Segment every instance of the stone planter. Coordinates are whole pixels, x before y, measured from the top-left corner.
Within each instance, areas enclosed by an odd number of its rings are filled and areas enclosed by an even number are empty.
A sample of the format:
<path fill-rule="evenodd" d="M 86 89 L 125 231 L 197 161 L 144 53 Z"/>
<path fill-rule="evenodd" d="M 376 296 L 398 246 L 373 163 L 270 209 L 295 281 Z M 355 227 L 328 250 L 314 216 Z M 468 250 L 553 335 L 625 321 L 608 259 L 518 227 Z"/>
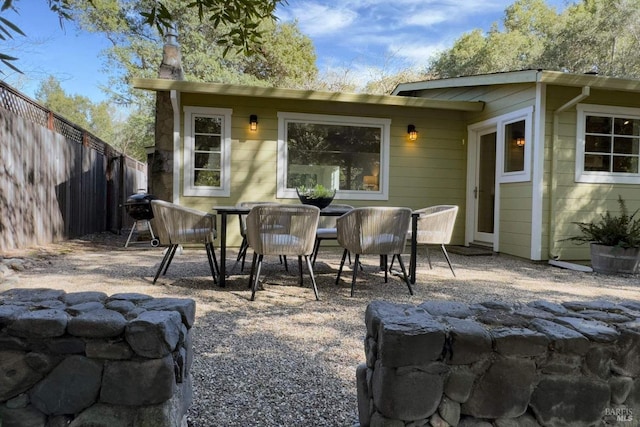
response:
<path fill-rule="evenodd" d="M 591 259 L 592 267 L 595 272 L 607 274 L 613 274 L 620 273 L 633 274 L 639 272 L 640 260 L 640 248 L 624 248 L 612 246 L 608 246 L 592 243 L 590 244 L 591 254 Z"/>

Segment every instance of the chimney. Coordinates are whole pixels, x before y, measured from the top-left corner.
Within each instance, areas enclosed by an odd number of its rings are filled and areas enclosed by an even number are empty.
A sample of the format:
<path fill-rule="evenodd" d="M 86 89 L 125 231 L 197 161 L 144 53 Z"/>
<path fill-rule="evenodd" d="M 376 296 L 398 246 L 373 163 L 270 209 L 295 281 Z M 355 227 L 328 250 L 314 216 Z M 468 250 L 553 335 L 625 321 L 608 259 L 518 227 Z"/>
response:
<path fill-rule="evenodd" d="M 176 24 L 175 23 L 166 29 L 165 34 L 165 43 L 163 47 L 163 57 L 159 69 L 158 77 L 161 78 L 175 80 L 184 80 L 181 62 L 181 56 L 180 47 L 178 43 L 178 33 Z"/>

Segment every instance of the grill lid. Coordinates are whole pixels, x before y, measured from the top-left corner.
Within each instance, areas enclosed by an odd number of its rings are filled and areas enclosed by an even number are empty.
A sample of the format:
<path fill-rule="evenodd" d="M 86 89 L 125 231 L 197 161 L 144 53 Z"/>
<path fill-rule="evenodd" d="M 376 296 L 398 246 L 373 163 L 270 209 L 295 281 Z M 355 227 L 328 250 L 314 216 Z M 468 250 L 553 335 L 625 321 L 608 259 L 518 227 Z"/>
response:
<path fill-rule="evenodd" d="M 150 203 L 151 200 L 158 199 L 153 195 L 145 193 L 138 193 L 132 195 L 128 197 L 126 203 L 124 204 L 127 212 L 130 216 L 136 220 L 149 220 L 154 218 L 152 210 Z"/>

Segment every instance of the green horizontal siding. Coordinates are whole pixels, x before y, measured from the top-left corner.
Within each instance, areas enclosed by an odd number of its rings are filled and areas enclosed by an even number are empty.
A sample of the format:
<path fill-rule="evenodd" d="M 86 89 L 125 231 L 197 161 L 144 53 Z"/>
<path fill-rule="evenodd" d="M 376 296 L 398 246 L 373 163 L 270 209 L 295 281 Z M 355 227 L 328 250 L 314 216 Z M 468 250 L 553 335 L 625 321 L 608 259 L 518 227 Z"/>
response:
<path fill-rule="evenodd" d="M 530 181 L 523 183 L 510 183 L 502 184 L 500 190 L 500 216 L 499 239 L 499 248 L 500 252 L 509 254 L 525 258 L 530 258 L 531 254 L 531 235 L 532 213 L 532 185 Z"/>
<path fill-rule="evenodd" d="M 241 97 L 183 94 L 181 100 L 182 106 L 197 106 L 232 109 L 231 150 L 231 197 L 225 198 L 183 197 L 181 188 L 182 204 L 204 210 L 211 210 L 214 205 L 234 205 L 239 202 L 256 200 L 298 203 L 297 199 L 276 200 L 277 174 L 276 166 L 278 130 L 278 112 L 291 112 L 387 118 L 391 120 L 390 143 L 389 201 L 355 201 L 340 199 L 339 202 L 360 206 L 374 205 L 405 206 L 416 209 L 437 204 L 456 204 L 460 206 L 460 212 L 453 239 L 456 244 L 462 244 L 464 237 L 464 223 L 466 175 L 466 122 L 461 112 L 422 109 L 409 107 L 362 105 L 308 101 L 249 99 Z M 230 245 L 239 245 L 238 225 L 233 218 L 228 228 Z M 409 142 L 406 131 L 408 124 L 414 124 L 419 132 L 417 141 Z M 250 114 L 258 115 L 258 132 L 251 132 L 247 129 Z"/>

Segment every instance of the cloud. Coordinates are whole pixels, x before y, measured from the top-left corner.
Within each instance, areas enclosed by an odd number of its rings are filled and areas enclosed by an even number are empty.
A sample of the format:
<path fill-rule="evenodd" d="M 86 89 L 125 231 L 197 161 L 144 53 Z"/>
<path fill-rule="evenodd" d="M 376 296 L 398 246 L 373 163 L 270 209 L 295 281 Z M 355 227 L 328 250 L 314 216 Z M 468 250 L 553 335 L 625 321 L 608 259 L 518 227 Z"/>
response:
<path fill-rule="evenodd" d="M 422 67 L 428 66 L 430 62 L 439 52 L 443 51 L 448 47 L 443 43 L 414 42 L 415 43 L 403 43 L 402 45 L 394 46 L 389 46 L 388 50 L 395 52 L 398 57 L 415 66 Z"/>
<path fill-rule="evenodd" d="M 285 7 L 278 15 L 281 20 L 288 21 L 297 20 L 302 31 L 304 33 L 311 37 L 321 37 L 327 35 L 333 35 L 337 32 L 343 31 L 355 24 L 358 16 L 357 12 L 347 8 L 341 7 L 333 7 L 318 3 L 305 1 L 294 3 L 289 7 Z"/>
<path fill-rule="evenodd" d="M 406 25 L 427 27 L 435 26 L 434 25 L 446 22 L 451 19 L 451 15 L 444 11 L 425 11 L 418 13 L 414 13 L 403 21 Z"/>

